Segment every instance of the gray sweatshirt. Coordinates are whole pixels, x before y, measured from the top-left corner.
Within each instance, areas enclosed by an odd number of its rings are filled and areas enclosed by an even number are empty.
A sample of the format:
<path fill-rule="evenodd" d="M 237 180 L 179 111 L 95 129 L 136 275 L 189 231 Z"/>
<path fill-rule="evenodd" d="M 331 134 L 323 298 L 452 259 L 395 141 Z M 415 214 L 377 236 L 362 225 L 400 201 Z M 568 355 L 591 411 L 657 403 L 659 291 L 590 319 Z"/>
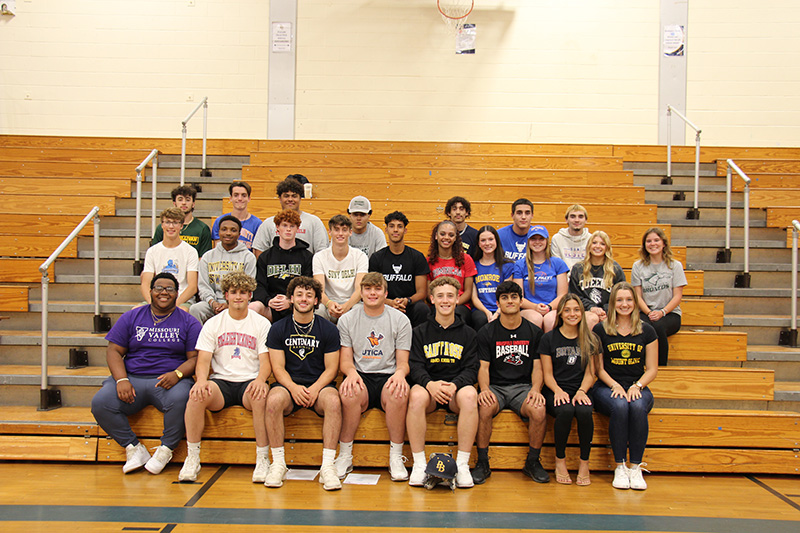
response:
<path fill-rule="evenodd" d="M 226 273 L 242 271 L 255 279 L 256 273 L 256 258 L 243 242 L 239 241 L 234 249 L 230 251 L 226 251 L 220 242 L 212 249 L 206 252 L 200 260 L 198 270 L 198 285 L 200 300 L 210 303 L 215 302 L 224 303 L 224 294 L 221 287 L 221 279 Z"/>

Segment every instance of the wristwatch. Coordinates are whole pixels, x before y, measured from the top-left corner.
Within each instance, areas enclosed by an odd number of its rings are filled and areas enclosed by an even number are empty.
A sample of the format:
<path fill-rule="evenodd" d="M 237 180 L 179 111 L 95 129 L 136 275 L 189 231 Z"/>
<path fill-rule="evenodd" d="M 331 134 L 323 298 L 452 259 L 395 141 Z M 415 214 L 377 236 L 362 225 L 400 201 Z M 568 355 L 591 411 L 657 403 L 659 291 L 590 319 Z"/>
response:
<path fill-rule="evenodd" d="M 641 391 L 644 387 L 638 379 L 634 384 L 636 386 L 637 386 Z"/>
<path fill-rule="evenodd" d="M 180 380 L 181 379 L 185 376 L 184 375 L 180 370 L 176 369 L 174 371 Z"/>

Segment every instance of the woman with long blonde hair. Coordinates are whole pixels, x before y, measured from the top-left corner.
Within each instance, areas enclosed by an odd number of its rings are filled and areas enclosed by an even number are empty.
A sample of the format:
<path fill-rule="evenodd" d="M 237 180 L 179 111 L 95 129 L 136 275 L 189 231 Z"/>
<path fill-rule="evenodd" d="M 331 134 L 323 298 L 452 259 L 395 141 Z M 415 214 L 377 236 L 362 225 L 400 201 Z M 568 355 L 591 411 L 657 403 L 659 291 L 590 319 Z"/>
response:
<path fill-rule="evenodd" d="M 580 299 L 576 294 L 568 293 L 561 300 L 556 311 L 557 317 L 555 328 L 545 334 L 540 341 L 539 348 L 545 387 L 542 391 L 545 398 L 547 413 L 554 417 L 555 467 L 556 482 L 564 484 L 572 484 L 566 464 L 566 446 L 573 418 L 577 421 L 580 450 L 580 462 L 577 477 L 577 486 L 590 485 L 589 460 L 593 430 L 592 403 L 588 393 L 595 381 L 594 357 L 600 353 L 598 337 L 588 326 L 584 309 Z"/>
<path fill-rule="evenodd" d="M 595 326 L 593 330 L 600 340 L 601 354 L 595 360 L 598 382 L 593 390 L 592 398 L 596 409 L 599 413 L 609 416 L 609 437 L 617 466 L 612 484 L 613 488 L 643 490 L 648 487 L 642 476 L 642 461 L 649 431 L 648 414 L 653 407 L 654 399 L 648 386 L 656 377 L 658 370 L 658 349 L 656 331 L 648 324 L 640 320 L 637 294 L 629 283 L 623 282 L 614 285 L 610 295 L 608 316 L 605 321 Z M 625 465 L 629 457 L 631 469 Z"/>
<path fill-rule="evenodd" d="M 680 304 L 683 293 L 683 288 L 688 283 L 681 263 L 673 259 L 667 236 L 659 227 L 652 227 L 644 233 L 641 247 L 639 251 L 640 259 L 633 264 L 631 283 L 638 296 L 641 319 L 652 325 L 658 336 L 659 366 L 667 366 L 669 345 L 668 337 L 678 332 L 681 326 L 681 313 Z"/>
<path fill-rule="evenodd" d="M 603 231 L 595 231 L 591 236 L 587 245 L 585 260 L 574 265 L 570 272 L 569 291 L 579 296 L 587 312 L 590 327 L 605 319 L 608 307 L 609 296 L 611 289 L 616 283 L 625 281 L 625 275 L 621 267 L 613 258 L 611 243 L 609 236 Z"/>

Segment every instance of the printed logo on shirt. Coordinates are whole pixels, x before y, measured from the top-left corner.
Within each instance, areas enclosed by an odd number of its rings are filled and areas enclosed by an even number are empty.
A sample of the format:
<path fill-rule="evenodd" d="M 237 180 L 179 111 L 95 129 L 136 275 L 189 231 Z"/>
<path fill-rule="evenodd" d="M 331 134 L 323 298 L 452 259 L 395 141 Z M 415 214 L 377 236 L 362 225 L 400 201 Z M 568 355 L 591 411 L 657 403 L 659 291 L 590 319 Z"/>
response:
<path fill-rule="evenodd" d="M 162 268 L 162 273 L 170 273 L 174 275 L 178 274 L 180 269 L 173 259 L 168 259 L 167 263 L 163 269 Z"/>
<path fill-rule="evenodd" d="M 370 348 L 365 348 L 360 354 L 363 359 L 381 359 L 383 356 L 383 350 L 379 347 L 380 341 L 385 338 L 382 333 L 376 334 L 373 330 L 366 338 L 370 344 Z"/>
<path fill-rule="evenodd" d="M 657 272 L 643 280 L 642 287 L 643 293 L 650 293 L 665 290 L 669 290 L 672 288 L 669 282 L 671 278 L 671 273 L 663 273 Z"/>
<path fill-rule="evenodd" d="M 620 366 L 637 365 L 641 363 L 641 356 L 636 357 L 635 354 L 640 354 L 644 346 L 637 343 L 618 342 L 616 343 L 609 344 L 606 348 L 608 352 L 619 352 L 619 356 L 616 357 L 612 355 L 611 360 L 611 364 Z"/>
<path fill-rule="evenodd" d="M 241 349 L 237 346 L 234 350 L 233 354 L 231 355 L 231 359 L 241 359 Z"/>
<path fill-rule="evenodd" d="M 527 242 L 515 242 L 515 245 L 517 249 L 517 251 L 521 253 L 525 251 L 525 248 L 527 244 Z"/>
<path fill-rule="evenodd" d="M 580 357 L 580 351 L 579 347 L 575 346 L 565 346 L 561 347 L 557 347 L 555 351 L 555 356 L 557 359 L 562 358 L 566 358 L 566 364 L 570 366 L 574 366 Z"/>
<path fill-rule="evenodd" d="M 432 275 L 434 279 L 438 277 L 445 276 L 450 276 L 458 278 L 463 277 L 462 270 L 461 268 L 453 266 L 442 266 L 432 270 Z"/>
<path fill-rule="evenodd" d="M 209 281 L 210 285 L 220 285 L 222 277 L 231 272 L 242 272 L 244 268 L 244 264 L 240 262 L 226 260 L 217 261 L 208 263 Z"/>
<path fill-rule="evenodd" d="M 395 274 L 399 274 L 402 270 L 402 263 L 401 265 L 397 265 L 391 264 L 393 271 L 394 269 Z"/>
<path fill-rule="evenodd" d="M 356 269 L 345 269 L 340 271 L 330 270 L 327 271 L 327 275 L 328 279 L 346 279 L 355 278 L 356 274 Z"/>
<path fill-rule="evenodd" d="M 137 341 L 141 341 L 146 333 L 147 333 L 148 328 L 140 326 L 136 326 L 136 339 Z"/>
<path fill-rule="evenodd" d="M 452 364 L 461 359 L 462 354 L 464 347 L 462 345 L 447 341 L 438 341 L 423 346 L 423 350 L 428 363 L 448 363 Z"/>
<path fill-rule="evenodd" d="M 495 357 L 498 359 L 502 358 L 502 362 L 514 366 L 520 366 L 524 364 L 523 357 L 528 359 L 530 341 L 526 340 L 516 340 L 514 341 L 497 341 Z"/>
<path fill-rule="evenodd" d="M 301 264 L 271 264 L 267 266 L 267 277 L 274 277 L 283 280 L 289 279 L 301 275 Z"/>
<path fill-rule="evenodd" d="M 257 337 L 243 333 L 231 332 L 227 332 L 217 336 L 217 347 L 232 346 L 247 348 L 252 350 L 256 350 L 257 344 Z"/>
<path fill-rule="evenodd" d="M 136 326 L 136 340 L 140 342 L 153 343 L 169 343 L 177 341 L 180 339 L 180 328 L 174 327 L 166 327 L 162 328 L 158 327 L 150 327 Z"/>
<path fill-rule="evenodd" d="M 198 246 L 199 240 L 199 236 L 193 235 L 185 235 L 181 234 L 180 237 L 181 240 L 194 247 Z"/>
<path fill-rule="evenodd" d="M 291 353 L 301 360 L 313 354 L 320 344 L 319 340 L 312 336 L 306 335 L 291 334 L 285 341 L 285 345 Z"/>

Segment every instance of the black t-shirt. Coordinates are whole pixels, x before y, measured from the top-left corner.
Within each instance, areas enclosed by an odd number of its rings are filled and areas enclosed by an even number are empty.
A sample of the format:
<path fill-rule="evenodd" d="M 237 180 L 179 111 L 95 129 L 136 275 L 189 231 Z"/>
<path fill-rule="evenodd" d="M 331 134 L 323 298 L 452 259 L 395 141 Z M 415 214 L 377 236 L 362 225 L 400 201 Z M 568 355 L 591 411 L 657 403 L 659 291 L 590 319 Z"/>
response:
<path fill-rule="evenodd" d="M 466 225 L 464 231 L 460 235 L 465 253 L 472 256 L 477 244 L 478 231 L 473 227 Z"/>
<path fill-rule="evenodd" d="M 388 246 L 373 253 L 369 260 L 369 271 L 382 273 L 388 284 L 388 298 L 393 299 L 402 297 L 407 299 L 416 293 L 415 276 L 428 275 L 429 268 L 426 258 L 422 253 L 406 245 L 401 255 L 394 255 Z"/>
<path fill-rule="evenodd" d="M 338 328 L 327 320 L 319 316 L 314 316 L 314 324 L 309 334 L 303 334 L 295 326 L 291 315 L 274 323 L 268 333 L 267 344 L 268 348 L 282 350 L 285 358 L 285 368 L 295 383 L 306 385 L 314 384 L 325 369 L 324 354 L 340 350 L 340 338 Z"/>
<path fill-rule="evenodd" d="M 501 386 L 523 383 L 531 384 L 534 360 L 539 358 L 538 346 L 542 335 L 542 329 L 523 318 L 519 327 L 511 331 L 502 326 L 499 318 L 481 328 L 478 334 L 478 353 L 479 359 L 490 363 L 489 371 L 491 384 Z"/>
<path fill-rule="evenodd" d="M 554 379 L 560 387 L 572 398 L 580 387 L 584 377 L 585 369 L 581 365 L 581 355 L 578 338 L 568 339 L 557 328 L 544 334 L 539 345 L 539 354 L 551 356 Z"/>
<path fill-rule="evenodd" d="M 603 366 L 605 371 L 626 390 L 641 377 L 645 371 L 646 357 L 646 346 L 658 339 L 655 330 L 648 323 L 642 323 L 642 332 L 638 335 L 610 335 L 605 332 L 604 323 L 600 322 L 593 330 L 600 339 L 603 356 Z"/>

